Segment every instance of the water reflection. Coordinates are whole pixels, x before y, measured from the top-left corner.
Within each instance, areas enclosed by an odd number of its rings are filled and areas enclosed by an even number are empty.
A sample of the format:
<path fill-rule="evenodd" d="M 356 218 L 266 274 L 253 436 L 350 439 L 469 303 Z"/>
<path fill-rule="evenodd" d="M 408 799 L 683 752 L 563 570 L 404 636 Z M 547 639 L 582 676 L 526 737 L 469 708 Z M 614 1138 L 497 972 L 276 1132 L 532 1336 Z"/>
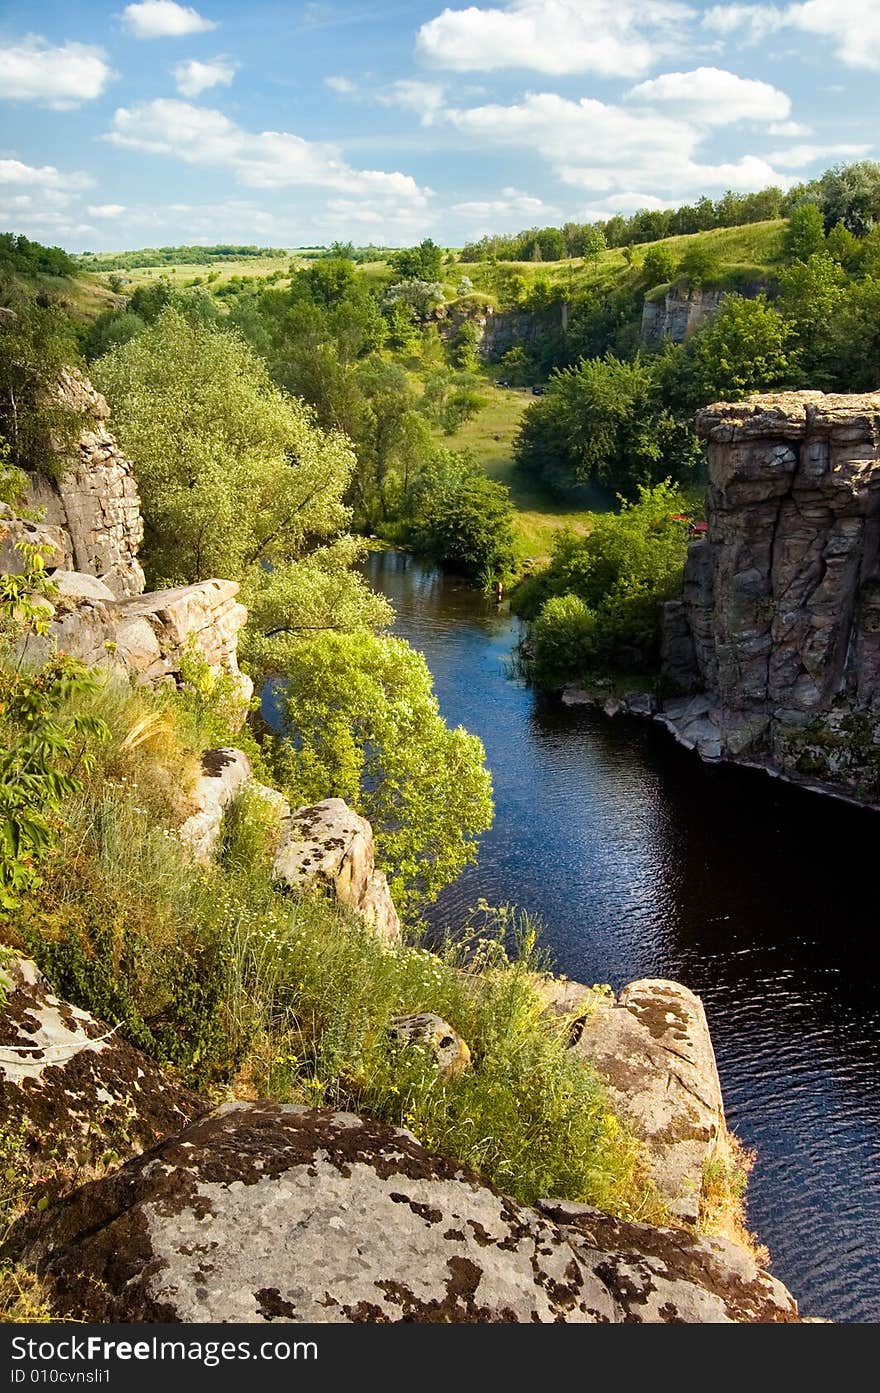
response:
<path fill-rule="evenodd" d="M 397 630 L 427 654 L 446 719 L 466 725 L 484 740 L 495 783 L 496 821 L 481 843 L 479 863 L 443 894 L 434 912 L 435 923 L 454 922 L 481 896 L 494 903 L 514 902 L 540 915 L 560 970 L 582 980 L 621 983 L 641 975 L 675 976 L 703 995 L 712 1028 L 730 1121 L 760 1157 L 751 1186 L 751 1220 L 773 1252 L 774 1270 L 795 1290 L 805 1311 L 846 1320 L 880 1320 L 880 1007 L 878 1003 L 877 878 L 873 858 L 880 830 L 879 817 L 825 801 L 748 772 L 704 766 L 647 723 L 572 710 L 538 699 L 506 675 L 517 624 L 463 586 L 396 552 L 372 555 L 368 574 L 398 608 Z"/>

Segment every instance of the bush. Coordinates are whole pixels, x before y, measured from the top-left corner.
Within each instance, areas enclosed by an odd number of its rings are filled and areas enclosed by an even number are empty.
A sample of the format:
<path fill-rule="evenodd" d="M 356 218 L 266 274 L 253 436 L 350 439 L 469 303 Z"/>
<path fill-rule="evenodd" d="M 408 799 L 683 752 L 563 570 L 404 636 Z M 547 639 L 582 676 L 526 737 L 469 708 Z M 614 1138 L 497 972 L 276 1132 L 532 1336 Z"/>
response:
<path fill-rule="evenodd" d="M 597 632 L 596 616 L 578 595 L 567 594 L 551 597 L 542 607 L 529 632 L 531 674 L 537 686 L 545 690 L 553 690 L 587 668 L 595 651 Z"/>

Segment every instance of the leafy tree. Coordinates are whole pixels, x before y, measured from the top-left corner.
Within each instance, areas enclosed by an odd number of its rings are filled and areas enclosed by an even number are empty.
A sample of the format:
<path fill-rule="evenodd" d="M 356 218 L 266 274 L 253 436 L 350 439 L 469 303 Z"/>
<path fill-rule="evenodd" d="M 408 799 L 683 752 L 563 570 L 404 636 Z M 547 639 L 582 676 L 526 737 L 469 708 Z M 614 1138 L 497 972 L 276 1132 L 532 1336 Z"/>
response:
<path fill-rule="evenodd" d="M 478 835 L 490 825 L 492 816 L 491 783 L 481 742 L 461 728 L 449 729 L 441 717 L 425 658 L 401 640 L 362 633 L 324 634 L 294 648 L 288 664 L 282 693 L 289 734 L 284 757 L 285 778 L 293 797 L 301 803 L 338 795 L 371 821 L 376 837 L 378 863 L 387 869 L 393 897 L 401 912 L 411 917 L 475 858 Z"/>
<path fill-rule="evenodd" d="M 453 366 L 462 370 L 474 370 L 478 364 L 477 348 L 479 339 L 479 333 L 476 323 L 469 319 L 463 319 L 449 343 L 449 359 Z"/>
<path fill-rule="evenodd" d="M 415 247 L 399 251 L 392 255 L 390 259 L 392 266 L 402 280 L 419 280 L 429 282 L 439 281 L 442 273 L 443 259 L 443 251 L 428 237 Z"/>
<path fill-rule="evenodd" d="M 825 226 L 828 231 L 840 222 L 857 237 L 864 237 L 880 219 L 880 164 L 872 161 L 859 161 L 846 165 L 838 166 L 822 175 L 818 184 L 825 220 Z"/>
<path fill-rule="evenodd" d="M 853 267 L 859 261 L 860 245 L 859 239 L 848 230 L 842 222 L 838 221 L 828 233 L 825 246 L 827 251 L 831 258 L 846 269 Z"/>
<path fill-rule="evenodd" d="M 751 301 L 736 295 L 727 295 L 716 316 L 690 339 L 686 360 L 687 400 L 694 407 L 720 400 L 739 400 L 751 393 L 773 389 L 786 383 L 791 370 L 792 327 L 761 295 Z"/>
<path fill-rule="evenodd" d="M 880 381 L 880 277 L 868 276 L 847 286 L 837 303 L 834 317 L 826 329 L 829 339 L 828 358 L 833 365 L 834 377 L 833 385 L 839 390 L 849 392 L 875 391 Z"/>
<path fill-rule="evenodd" d="M 352 556 L 341 557 L 332 545 L 350 521 L 343 499 L 355 462 L 347 439 L 319 429 L 309 408 L 273 385 L 264 366 L 235 334 L 190 323 L 170 308 L 144 333 L 96 363 L 96 380 L 109 399 L 120 440 L 136 462 L 145 518 L 144 560 L 152 581 L 158 585 L 194 582 L 217 575 L 241 581 L 243 601 L 260 617 L 260 656 L 268 662 L 267 641 L 280 665 L 296 634 L 314 629 L 318 609 L 321 628 L 387 622 L 387 606 L 346 570 Z M 300 599 L 300 609 L 290 609 L 291 567 L 314 555 L 320 559 L 296 580 L 298 590 L 336 562 L 347 602 L 335 613 L 331 587 L 320 588 L 313 606 Z"/>
<path fill-rule="evenodd" d="M 555 488 L 596 481 L 630 496 L 639 486 L 660 479 L 670 472 L 688 473 L 693 464 L 693 446 L 686 425 L 663 404 L 657 361 L 637 357 L 628 364 L 609 354 L 604 359 L 586 359 L 552 379 L 546 397 L 529 408 L 522 421 L 515 445 L 518 468 Z"/>
<path fill-rule="evenodd" d="M 422 467 L 413 492 L 411 537 L 420 551 L 455 571 L 480 578 L 487 585 L 511 570 L 513 555 L 513 509 L 506 486 L 488 478 L 480 467 L 466 456 L 439 453 Z"/>
<path fill-rule="evenodd" d="M 784 240 L 784 249 L 787 260 L 806 262 L 814 255 L 825 249 L 825 224 L 822 211 L 815 202 L 805 202 L 792 209 Z"/>
<path fill-rule="evenodd" d="M 442 286 L 438 281 L 429 281 L 418 278 L 408 278 L 389 287 L 385 294 L 385 302 L 387 306 L 403 305 L 408 307 L 415 319 L 424 323 L 438 306 L 444 302 L 444 294 Z"/>
<path fill-rule="evenodd" d="M 679 260 L 673 249 L 668 244 L 659 244 L 649 248 L 645 254 L 642 270 L 645 281 L 650 287 L 669 282 L 675 277 L 679 264 Z"/>
<path fill-rule="evenodd" d="M 791 323 L 797 348 L 797 362 L 806 382 L 812 386 L 830 385 L 834 372 L 834 345 L 828 330 L 833 321 L 844 293 L 845 273 L 826 251 L 811 254 L 806 260 L 797 260 L 779 274 L 780 287 L 779 310 Z"/>

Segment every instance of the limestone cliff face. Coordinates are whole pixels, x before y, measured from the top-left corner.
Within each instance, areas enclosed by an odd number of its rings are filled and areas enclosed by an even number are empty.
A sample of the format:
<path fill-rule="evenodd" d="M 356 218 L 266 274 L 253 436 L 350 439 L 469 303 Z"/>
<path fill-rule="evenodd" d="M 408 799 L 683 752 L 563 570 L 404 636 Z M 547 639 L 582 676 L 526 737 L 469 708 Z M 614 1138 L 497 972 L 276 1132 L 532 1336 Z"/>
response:
<path fill-rule="evenodd" d="M 237 639 L 248 613 L 237 601 L 238 583 L 221 579 L 144 594 L 145 581 L 137 553 L 144 533 L 135 470 L 108 429 L 109 409 L 104 398 L 76 373 L 65 373 L 59 384 L 59 399 L 82 414 L 83 427 L 70 455 L 62 460 L 57 480 L 30 473 L 23 513 L 38 513 L 40 521 L 19 515 L 5 504 L 0 504 L 0 574 L 21 572 L 24 561 L 15 544 L 25 541 L 43 546 L 46 567 L 57 589 L 47 639 L 31 640 L 30 657 L 52 648 L 92 665 L 110 667 L 146 684 L 178 679 L 185 657 L 192 651 L 216 670 L 231 675 L 246 700 L 252 695 L 252 684 L 237 666 Z"/>
<path fill-rule="evenodd" d="M 660 346 L 665 338 L 681 344 L 694 332 L 714 316 L 725 296 L 724 291 L 686 287 L 670 287 L 662 298 L 645 300 L 642 313 L 641 340 L 646 347 L 655 348 Z"/>
<path fill-rule="evenodd" d="M 698 413 L 697 432 L 708 444 L 707 540 L 692 544 L 687 562 L 683 598 L 665 609 L 665 664 L 668 675 L 697 698 L 666 704 L 664 719 L 707 756 L 752 759 L 790 775 L 835 785 L 868 802 L 880 796 L 880 394 L 845 396 L 804 392 L 752 397 L 742 404 L 715 404 Z"/>
<path fill-rule="evenodd" d="M 99 577 L 118 598 L 142 593 L 145 579 L 136 555 L 144 534 L 139 495 L 133 467 L 107 428 L 110 411 L 104 398 L 76 373 L 64 373 L 58 394 L 64 403 L 83 414 L 84 426 L 69 458 L 65 460 L 58 482 L 37 474 L 29 475 L 28 505 L 42 510 L 45 525 L 60 528 L 69 538 L 71 569 Z"/>

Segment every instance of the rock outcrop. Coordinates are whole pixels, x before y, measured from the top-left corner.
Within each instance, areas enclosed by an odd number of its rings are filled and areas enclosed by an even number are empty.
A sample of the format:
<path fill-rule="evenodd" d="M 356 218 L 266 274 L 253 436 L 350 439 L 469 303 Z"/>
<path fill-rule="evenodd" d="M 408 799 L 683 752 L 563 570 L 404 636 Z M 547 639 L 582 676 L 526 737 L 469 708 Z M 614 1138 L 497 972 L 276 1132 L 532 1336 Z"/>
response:
<path fill-rule="evenodd" d="M 617 1111 L 644 1143 L 651 1176 L 670 1213 L 677 1221 L 693 1226 L 698 1222 L 705 1164 L 714 1154 L 725 1129 L 722 1092 L 702 1000 L 681 984 L 661 979 L 641 979 L 626 986 L 617 997 L 571 982 L 548 978 L 539 988 L 549 1006 L 571 1021 L 571 1050 L 593 1063 Z"/>
<path fill-rule="evenodd" d="M 110 1176 L 83 1187 L 38 1219 L 20 1222 L 6 1247 L 23 1265 L 39 1273 L 57 1311 L 90 1321 L 360 1322 L 793 1322 L 797 1306 L 783 1286 L 727 1241 L 620 1222 L 580 1206 L 549 1202 L 530 1209 L 498 1194 L 472 1174 L 428 1152 L 408 1133 L 349 1114 L 260 1103 L 226 1105 Z"/>
<path fill-rule="evenodd" d="M 315 889 L 339 903 L 360 913 L 385 943 L 399 943 L 401 935 L 400 922 L 392 900 L 385 874 L 375 869 L 373 831 L 369 822 L 352 811 L 342 799 L 331 798 L 307 807 L 299 808 L 283 820 L 281 837 L 273 868 L 274 878 L 288 889 L 300 895 Z"/>
<path fill-rule="evenodd" d="M 208 1109 L 206 1102 L 171 1082 L 153 1061 L 131 1046 L 106 1024 L 55 997 L 34 962 L 11 955 L 0 956 L 0 1116 L 5 1138 L 17 1138 L 18 1164 L 37 1183 L 61 1168 L 65 1177 L 111 1159 L 117 1164 L 179 1130 Z"/>
<path fill-rule="evenodd" d="M 144 533 L 138 490 L 131 462 L 125 457 L 107 427 L 110 412 L 104 397 L 77 373 L 64 372 L 59 385 L 59 397 L 62 405 L 82 415 L 83 427 L 71 456 L 60 461 L 58 480 L 30 473 L 27 500 L 28 507 L 42 510 L 45 525 L 61 529 L 70 540 L 70 559 L 73 569 L 102 578 L 114 595 L 121 597 L 143 592 L 144 576 L 136 555 Z"/>
<path fill-rule="evenodd" d="M 646 298 L 643 305 L 641 328 L 641 341 L 647 348 L 658 348 L 666 338 L 675 343 L 683 343 L 716 314 L 725 297 L 725 291 L 695 287 L 671 286 L 662 297 L 655 299 Z"/>
<path fill-rule="evenodd" d="M 391 1024 L 391 1039 L 398 1047 L 405 1048 L 414 1047 L 425 1051 L 435 1060 L 439 1077 L 454 1077 L 468 1067 L 471 1061 L 471 1054 L 468 1045 L 448 1022 L 432 1012 L 422 1012 L 394 1018 Z"/>
<path fill-rule="evenodd" d="M 7 505 L 0 505 L 0 573 L 22 573 L 25 563 L 15 544 L 24 541 L 44 548 L 45 568 L 56 588 L 47 638 L 30 641 L 28 656 L 35 659 L 52 648 L 92 665 L 116 670 L 140 683 L 179 682 L 186 657 L 193 652 L 216 671 L 229 674 L 246 703 L 253 694 L 252 682 L 237 667 L 237 639 L 248 613 L 237 601 L 238 585 L 231 580 L 217 580 L 144 594 L 144 576 L 137 554 L 143 534 L 140 500 L 131 462 L 124 456 L 107 427 L 110 412 L 103 397 L 76 373 L 65 373 L 59 383 L 59 400 L 82 417 L 83 425 L 72 454 L 59 460 L 58 479 L 31 473 L 21 513 L 40 513 L 40 521 L 18 514 Z"/>
<path fill-rule="evenodd" d="M 697 415 L 697 430 L 708 446 L 707 540 L 692 543 L 687 562 L 683 598 L 666 608 L 665 672 L 691 697 L 665 705 L 662 717 L 671 730 L 709 758 L 736 758 L 873 803 L 880 799 L 880 394 L 846 396 L 801 392 L 753 397 L 741 403 L 712 405 Z"/>

